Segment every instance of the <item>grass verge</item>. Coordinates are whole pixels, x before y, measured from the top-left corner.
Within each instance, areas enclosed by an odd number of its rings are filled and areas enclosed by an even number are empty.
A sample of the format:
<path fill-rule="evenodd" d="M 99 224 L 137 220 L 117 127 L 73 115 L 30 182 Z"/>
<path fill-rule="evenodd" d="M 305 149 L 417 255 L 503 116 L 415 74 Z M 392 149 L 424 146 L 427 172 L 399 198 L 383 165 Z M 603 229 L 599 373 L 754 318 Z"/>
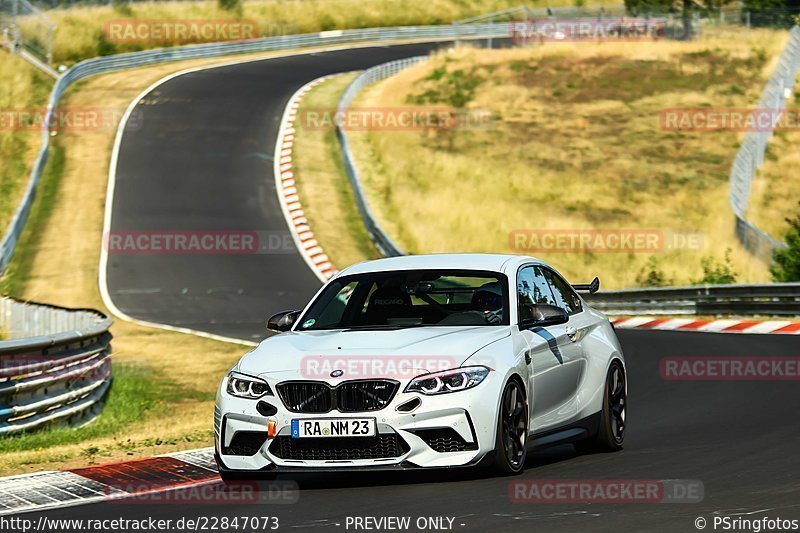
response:
<path fill-rule="evenodd" d="M 732 131 L 694 132 L 669 130 L 661 125 L 661 111 L 677 108 L 744 108 L 754 104 L 786 40 L 785 32 L 754 30 L 750 32 L 717 30 L 694 42 L 602 43 L 589 45 L 554 43 L 519 49 L 486 51 L 464 48 L 437 57 L 363 91 L 355 106 L 383 108 L 450 105 L 489 114 L 494 120 L 479 127 L 406 131 L 355 131 L 349 134 L 371 205 L 385 229 L 410 253 L 467 251 L 532 253 L 552 263 L 576 282 L 599 275 L 607 288 L 692 283 L 704 277 L 704 258 L 707 266 L 725 265 L 727 249 L 732 249 L 729 266 L 740 283 L 769 281 L 768 268 L 738 245 L 727 196 L 730 167 L 742 135 Z M 573 250 L 540 251 L 513 243 L 515 230 L 544 232 L 598 230 L 644 231 L 661 230 L 666 240 L 656 253 L 577 253 Z M 690 246 L 669 246 L 682 236 L 700 237 Z"/>
<path fill-rule="evenodd" d="M 800 163 L 800 152 L 796 149 L 800 141 L 800 133 L 796 126 L 775 133 L 766 150 L 764 161 L 753 184 L 747 217 L 760 229 L 767 232 L 776 239 L 783 240 L 790 227 L 785 218 L 792 218 L 800 212 L 800 181 L 794 178 L 794 173 Z M 787 102 L 787 108 L 796 118 L 800 105 L 800 93 L 796 92 L 793 99 Z"/>
<path fill-rule="evenodd" d="M 352 189 L 344 169 L 339 143 L 334 128 L 313 128 L 303 122 L 302 117 L 314 112 L 329 113 L 336 109 L 341 94 L 356 74 L 351 73 L 334 77 L 318 85 L 302 99 L 298 113 L 301 119 L 297 121 L 293 156 L 295 180 L 309 225 L 334 266 L 340 269 L 357 262 L 380 257 L 362 223 L 355 201 Z"/>
<path fill-rule="evenodd" d="M 0 49 L 0 228 L 5 231 L 18 205 L 28 179 L 33 159 L 40 146 L 40 132 L 33 113 L 41 111 L 46 103 L 53 81 L 19 57 L 9 53 L 4 49 Z"/>
<path fill-rule="evenodd" d="M 48 162 L 41 177 L 37 191 L 36 208 L 30 211 L 22 237 L 18 243 L 12 260 L 0 281 L 0 293 L 14 295 L 22 294 L 34 261 L 40 243 L 44 227 L 53 209 L 64 168 L 65 152 L 60 140 L 53 138 L 50 142 Z"/>
<path fill-rule="evenodd" d="M 253 21 L 258 26 L 252 37 L 308 33 L 353 28 L 440 24 L 449 24 L 451 21 L 517 6 L 519 0 L 431 0 L 424 2 L 416 0 L 268 0 L 244 1 L 239 10 L 227 11 L 219 9 L 217 1 L 193 2 L 170 1 L 160 2 L 118 3 L 102 6 L 74 6 L 46 11 L 48 15 L 57 25 L 54 41 L 54 58 L 56 62 L 69 64 L 89 57 L 212 40 L 195 38 L 188 31 L 184 38 L 176 39 L 177 32 L 162 31 L 158 39 L 141 39 L 151 34 L 147 28 L 134 39 L 127 33 L 112 34 L 109 30 L 111 22 L 148 21 L 153 24 L 162 21 Z M 535 2 L 528 7 L 573 5 L 573 0 L 550 0 L 546 2 Z M 46 42 L 46 35 L 41 28 L 31 25 L 29 38 Z M 599 3 L 620 5 L 619 1 L 606 1 Z"/>

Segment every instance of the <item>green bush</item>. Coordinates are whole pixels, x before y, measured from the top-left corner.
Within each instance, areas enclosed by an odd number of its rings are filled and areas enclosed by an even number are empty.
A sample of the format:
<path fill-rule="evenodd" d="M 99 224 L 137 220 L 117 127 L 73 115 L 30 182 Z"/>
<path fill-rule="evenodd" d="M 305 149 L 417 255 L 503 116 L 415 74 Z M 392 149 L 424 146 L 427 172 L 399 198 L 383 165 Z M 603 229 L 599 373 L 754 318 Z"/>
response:
<path fill-rule="evenodd" d="M 668 278 L 660 267 L 655 256 L 651 256 L 648 260 L 645 266 L 641 269 L 636 278 L 637 284 L 642 287 L 661 287 L 670 285 L 673 281 Z"/>
<path fill-rule="evenodd" d="M 117 52 L 115 44 L 109 41 L 106 37 L 104 31 L 97 32 L 96 43 L 96 52 L 98 56 L 103 56 L 112 55 Z"/>
<path fill-rule="evenodd" d="M 119 14 L 128 17 L 132 17 L 134 14 L 129 2 L 125 0 L 112 0 L 111 4 L 114 11 Z"/>
<path fill-rule="evenodd" d="M 731 256 L 732 251 L 729 247 L 725 252 L 724 261 L 719 263 L 711 256 L 704 257 L 701 261 L 704 274 L 702 278 L 692 282 L 697 285 L 708 284 L 730 284 L 736 282 L 737 276 L 732 267 Z"/>
<path fill-rule="evenodd" d="M 468 71 L 461 69 L 449 71 L 445 65 L 436 69 L 423 80 L 429 86 L 423 93 L 407 97 L 409 101 L 420 105 L 429 104 L 447 104 L 456 109 L 462 109 L 474 98 L 477 87 L 484 81 L 474 67 Z"/>
<path fill-rule="evenodd" d="M 787 248 L 777 251 L 774 256 L 771 271 L 774 282 L 793 282 L 800 281 L 800 214 L 793 219 L 786 219 L 790 226 L 790 230 L 785 237 Z"/>
<path fill-rule="evenodd" d="M 242 8 L 242 0 L 218 0 L 218 6 L 223 10 L 239 12 Z"/>

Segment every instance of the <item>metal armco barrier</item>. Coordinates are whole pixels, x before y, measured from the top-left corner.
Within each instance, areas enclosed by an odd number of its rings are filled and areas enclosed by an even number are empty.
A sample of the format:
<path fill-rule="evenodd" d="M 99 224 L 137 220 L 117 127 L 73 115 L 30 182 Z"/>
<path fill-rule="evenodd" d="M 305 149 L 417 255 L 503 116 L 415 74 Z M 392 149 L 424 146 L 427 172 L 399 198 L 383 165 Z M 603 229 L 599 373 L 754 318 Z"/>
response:
<path fill-rule="evenodd" d="M 772 127 L 753 129 L 746 132 L 731 169 L 729 194 L 731 206 L 736 218 L 736 233 L 740 241 L 749 252 L 767 262 L 771 262 L 775 251 L 786 246 L 778 241 L 764 231 L 760 230 L 746 218 L 752 184 L 756 177 L 758 169 L 763 164 L 766 148 L 774 133 L 774 121 Z M 776 67 L 762 92 L 756 109 L 773 113 L 777 110 L 785 110 L 787 100 L 794 86 L 796 77 L 800 69 L 800 27 L 794 26 L 790 32 L 786 46 L 780 56 Z"/>
<path fill-rule="evenodd" d="M 713 285 L 624 290 L 599 292 L 585 297 L 593 307 L 606 313 L 616 315 L 711 315 L 766 316 L 800 316 L 800 283 L 781 283 L 777 284 L 734 285 Z"/>
<path fill-rule="evenodd" d="M 259 39 L 183 46 L 93 58 L 78 63 L 64 73 L 56 82 L 50 96 L 41 134 L 42 146 L 34 163 L 23 198 L 0 245 L 0 273 L 5 270 L 26 222 L 48 155 L 50 128 L 54 111 L 58 106 L 61 96 L 70 85 L 87 77 L 126 69 L 182 60 L 220 57 L 228 55 L 297 49 L 345 44 L 380 42 L 433 40 L 466 39 L 509 36 L 509 23 L 488 23 L 458 27 L 451 25 L 394 27 L 328 31 L 316 33 L 263 38 Z"/>
<path fill-rule="evenodd" d="M 380 252 L 386 257 L 405 255 L 405 253 L 381 227 L 373 215 L 369 207 L 355 161 L 344 129 L 337 123 L 337 136 L 340 142 L 344 166 L 353 189 L 356 202 L 360 215 L 370 237 Z M 337 109 L 337 116 L 343 116 L 360 91 L 369 85 L 392 76 L 404 69 L 426 60 L 427 56 L 418 56 L 385 63 L 366 70 L 360 73 L 348 86 L 340 99 Z"/>
<path fill-rule="evenodd" d="M 0 341 L 0 435 L 35 429 L 54 423 L 74 425 L 85 423 L 99 413 L 111 381 L 110 318 L 98 311 L 86 309 L 69 309 L 17 301 L 9 298 L 0 298 L 0 327 L 6 340 Z"/>

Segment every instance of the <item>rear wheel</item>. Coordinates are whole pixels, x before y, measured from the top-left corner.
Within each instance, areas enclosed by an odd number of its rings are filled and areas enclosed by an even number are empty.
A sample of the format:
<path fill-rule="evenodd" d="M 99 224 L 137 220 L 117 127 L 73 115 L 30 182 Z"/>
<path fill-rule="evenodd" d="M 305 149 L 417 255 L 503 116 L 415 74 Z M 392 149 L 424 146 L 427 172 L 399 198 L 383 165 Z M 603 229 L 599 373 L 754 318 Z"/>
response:
<path fill-rule="evenodd" d="M 604 397 L 598 433 L 594 438 L 576 443 L 576 448 L 580 451 L 592 452 L 591 451 L 609 452 L 621 450 L 625 435 L 627 406 L 626 379 L 623 367 L 620 362 L 614 361 L 609 369 L 604 389 Z"/>
<path fill-rule="evenodd" d="M 502 475 L 514 475 L 523 472 L 527 453 L 526 449 L 528 432 L 528 411 L 527 406 L 522 388 L 517 381 L 512 380 L 507 383 L 502 395 L 499 409 L 494 466 L 495 471 Z"/>

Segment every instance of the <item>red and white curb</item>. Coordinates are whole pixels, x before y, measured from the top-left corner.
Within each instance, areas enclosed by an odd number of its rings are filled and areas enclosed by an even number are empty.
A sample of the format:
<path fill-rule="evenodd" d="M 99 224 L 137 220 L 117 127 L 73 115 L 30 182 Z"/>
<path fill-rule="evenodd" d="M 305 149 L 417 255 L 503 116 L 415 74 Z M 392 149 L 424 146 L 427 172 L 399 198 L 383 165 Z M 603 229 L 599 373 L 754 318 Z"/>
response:
<path fill-rule="evenodd" d="M 38 511 L 104 501 L 110 501 L 214 483 L 219 481 L 213 448 L 205 448 L 149 458 L 62 471 L 48 471 L 9 477 L 0 479 L 0 516 L 25 512 Z"/>
<path fill-rule="evenodd" d="M 295 124 L 301 100 L 312 88 L 339 74 L 334 74 L 315 79 L 302 87 L 291 97 L 283 115 L 276 143 L 274 159 L 274 172 L 276 188 L 283 213 L 297 248 L 311 269 L 321 281 L 325 282 L 333 276 L 337 271 L 314 236 L 303 211 L 296 185 L 292 155 L 296 131 Z"/>
<path fill-rule="evenodd" d="M 618 317 L 611 320 L 615 327 L 619 329 L 639 329 L 677 331 L 688 331 L 722 333 L 762 334 L 775 334 L 796 335 L 800 334 L 800 322 L 780 320 L 759 321 L 735 319 L 711 319 L 701 320 L 689 318 L 622 317 Z"/>

